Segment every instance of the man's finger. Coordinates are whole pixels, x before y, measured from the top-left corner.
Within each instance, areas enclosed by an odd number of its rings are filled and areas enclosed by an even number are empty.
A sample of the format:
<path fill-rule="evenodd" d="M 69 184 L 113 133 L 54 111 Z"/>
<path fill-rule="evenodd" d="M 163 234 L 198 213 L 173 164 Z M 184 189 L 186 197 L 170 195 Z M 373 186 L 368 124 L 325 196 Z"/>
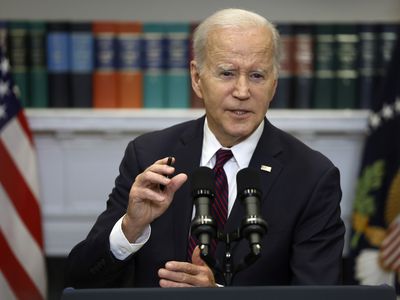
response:
<path fill-rule="evenodd" d="M 193 249 L 192 258 L 192 263 L 199 266 L 204 266 L 207 264 L 201 259 L 199 246 L 196 246 L 194 250 Z"/>

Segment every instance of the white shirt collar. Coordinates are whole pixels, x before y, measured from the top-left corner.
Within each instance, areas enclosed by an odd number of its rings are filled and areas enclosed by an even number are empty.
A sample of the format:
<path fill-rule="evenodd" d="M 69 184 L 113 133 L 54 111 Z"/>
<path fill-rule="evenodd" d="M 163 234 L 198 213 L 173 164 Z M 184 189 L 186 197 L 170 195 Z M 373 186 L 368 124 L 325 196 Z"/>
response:
<path fill-rule="evenodd" d="M 240 170 L 241 169 L 248 167 L 251 158 L 262 134 L 264 126 L 264 119 L 253 133 L 247 138 L 243 141 L 236 145 L 230 148 L 236 161 Z M 201 162 L 200 165 L 203 166 L 213 167 L 215 163 L 215 153 L 221 148 L 225 148 L 219 142 L 215 136 L 211 131 L 208 125 L 207 119 L 206 117 L 204 124 L 204 129 L 203 142 Z"/>

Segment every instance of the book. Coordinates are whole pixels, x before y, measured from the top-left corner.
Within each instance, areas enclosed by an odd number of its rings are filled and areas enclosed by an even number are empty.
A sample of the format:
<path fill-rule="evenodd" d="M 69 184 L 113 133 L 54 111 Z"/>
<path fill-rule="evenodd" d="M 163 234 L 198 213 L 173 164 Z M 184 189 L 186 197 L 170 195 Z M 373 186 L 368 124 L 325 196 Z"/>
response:
<path fill-rule="evenodd" d="M 0 21 L 0 47 L 2 47 L 3 51 L 7 52 L 7 22 L 5 21 Z"/>
<path fill-rule="evenodd" d="M 311 104 L 313 84 L 313 26 L 308 24 L 297 24 L 294 28 L 294 68 L 295 72 L 294 81 L 294 90 L 293 99 L 294 101 L 293 108 L 311 108 Z"/>
<path fill-rule="evenodd" d="M 8 52 L 10 61 L 11 69 L 11 74 L 15 83 L 17 87 L 17 93 L 19 94 L 19 98 L 21 102 L 24 107 L 29 107 L 30 105 L 29 85 L 28 84 L 28 44 L 27 46 L 28 27 L 27 22 L 23 21 L 8 21 L 8 33 L 7 37 L 8 41 Z"/>
<path fill-rule="evenodd" d="M 397 23 L 379 23 L 378 44 L 378 59 L 377 74 L 378 78 L 377 83 L 377 88 L 378 90 L 382 88 L 381 85 L 387 69 L 387 65 L 390 61 L 393 54 L 393 50 L 398 37 L 400 36 L 400 31 L 399 29 L 400 25 Z"/>
<path fill-rule="evenodd" d="M 70 28 L 70 43 L 69 47 L 70 63 L 70 99 L 71 107 L 92 107 L 92 77 L 94 61 L 94 46 L 91 22 L 72 22 L 69 24 Z"/>
<path fill-rule="evenodd" d="M 189 44 L 190 27 L 188 23 L 170 23 L 165 24 L 166 40 L 166 75 L 165 79 L 166 83 L 165 104 L 166 108 L 188 108 L 190 105 L 190 86 L 189 63 Z"/>
<path fill-rule="evenodd" d="M 142 59 L 141 58 L 141 40 L 142 24 L 139 22 L 128 21 L 126 22 L 118 22 L 116 26 L 117 28 L 117 35 L 116 39 L 117 47 L 117 93 L 118 97 L 117 102 L 117 106 L 123 108 L 141 108 L 143 105 L 143 76 L 141 68 Z"/>
<path fill-rule="evenodd" d="M 115 22 L 109 21 L 95 21 L 92 23 L 92 27 L 94 38 L 94 51 L 95 61 L 93 75 L 93 108 L 117 108 L 117 86 L 116 63 L 116 26 Z"/>
<path fill-rule="evenodd" d="M 146 108 L 159 108 L 166 107 L 166 103 L 165 99 L 166 95 L 166 76 L 165 72 L 166 58 L 166 50 L 165 23 L 145 23 L 143 26 L 143 55 L 144 53 L 143 60 L 144 64 L 143 68 L 144 76 L 144 93 L 143 106 Z"/>
<path fill-rule="evenodd" d="M 29 75 L 28 81 L 30 93 L 30 103 L 32 108 L 45 108 L 49 106 L 48 89 L 48 78 L 46 60 L 46 37 L 47 33 L 45 21 L 30 21 L 28 24 L 28 43 Z"/>
<path fill-rule="evenodd" d="M 70 70 L 69 49 L 69 28 L 67 22 L 59 22 L 52 21 L 47 23 L 47 62 L 48 80 L 49 106 L 54 108 L 59 107 L 64 107 L 62 108 L 70 107 L 70 95 L 69 74 Z"/>
<path fill-rule="evenodd" d="M 335 34 L 334 36 L 335 28 L 335 24 L 316 24 L 315 27 L 314 60 L 314 81 L 312 103 L 312 108 L 321 109 L 330 109 L 334 108 L 335 90 L 335 74 L 336 70 L 335 65 Z"/>
<path fill-rule="evenodd" d="M 335 107 L 341 109 L 348 108 L 355 109 L 358 105 L 358 98 L 357 87 L 358 71 L 357 67 L 358 53 L 358 44 L 359 38 L 357 32 L 357 25 L 353 24 L 338 24 L 336 27 L 335 39 L 337 44 L 336 58 L 337 66 L 337 77 L 335 83 L 336 96 L 335 103 Z"/>
<path fill-rule="evenodd" d="M 294 48 L 293 26 L 287 23 L 282 23 L 277 25 L 278 30 L 281 38 L 281 45 L 279 78 L 277 88 L 272 102 L 271 103 L 271 108 L 278 108 L 285 109 L 290 108 L 291 104 L 292 94 L 293 90 L 294 66 Z"/>
<path fill-rule="evenodd" d="M 379 28 L 377 24 L 361 24 L 358 26 L 359 46 L 359 53 L 358 68 L 359 72 L 358 91 L 359 107 L 357 108 L 367 109 L 371 108 L 373 98 L 377 96 L 376 94 L 377 90 L 376 83 L 378 79 L 377 73 L 378 61 L 378 34 Z"/>

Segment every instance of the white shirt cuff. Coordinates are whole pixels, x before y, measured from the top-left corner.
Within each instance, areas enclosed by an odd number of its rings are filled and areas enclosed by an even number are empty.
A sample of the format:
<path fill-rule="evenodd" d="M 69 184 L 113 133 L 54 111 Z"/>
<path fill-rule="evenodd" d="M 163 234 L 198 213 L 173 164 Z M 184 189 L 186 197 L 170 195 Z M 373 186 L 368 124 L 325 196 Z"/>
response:
<path fill-rule="evenodd" d="M 116 223 L 113 228 L 110 234 L 109 239 L 110 245 L 110 249 L 114 256 L 119 260 L 125 260 L 127 257 L 136 252 L 147 242 L 149 238 L 151 233 L 151 229 L 150 225 L 147 226 L 141 235 L 134 243 L 130 243 L 125 236 L 122 230 L 122 223 L 123 215 Z"/>

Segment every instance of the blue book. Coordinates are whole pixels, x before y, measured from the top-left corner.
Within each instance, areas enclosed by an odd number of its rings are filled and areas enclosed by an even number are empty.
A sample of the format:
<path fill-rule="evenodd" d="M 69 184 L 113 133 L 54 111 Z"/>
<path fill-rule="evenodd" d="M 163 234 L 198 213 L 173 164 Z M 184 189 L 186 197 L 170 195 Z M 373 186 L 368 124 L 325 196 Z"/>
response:
<path fill-rule="evenodd" d="M 47 26 L 48 31 L 47 38 L 47 64 L 48 76 L 49 98 L 49 103 L 50 107 L 69 107 L 70 94 L 69 85 L 69 73 L 70 69 L 69 52 L 69 33 L 68 24 L 63 22 L 49 22 Z"/>
<path fill-rule="evenodd" d="M 94 61 L 94 46 L 92 30 L 92 26 L 90 22 L 70 23 L 70 42 L 69 46 L 70 64 L 70 99 L 72 107 L 92 107 L 92 76 Z"/>
<path fill-rule="evenodd" d="M 165 25 L 166 33 L 166 49 L 167 47 L 166 56 L 167 56 L 166 63 L 166 100 L 165 98 L 166 107 L 171 108 L 188 108 L 190 105 L 190 85 L 189 62 L 190 58 L 189 45 L 190 25 L 183 23 L 171 23 Z"/>
<path fill-rule="evenodd" d="M 145 23 L 143 26 L 143 59 L 144 63 L 143 70 L 144 75 L 143 106 L 145 108 L 161 108 L 166 107 L 166 76 L 165 72 L 166 60 L 166 47 L 165 28 L 165 24 L 159 23 Z"/>

